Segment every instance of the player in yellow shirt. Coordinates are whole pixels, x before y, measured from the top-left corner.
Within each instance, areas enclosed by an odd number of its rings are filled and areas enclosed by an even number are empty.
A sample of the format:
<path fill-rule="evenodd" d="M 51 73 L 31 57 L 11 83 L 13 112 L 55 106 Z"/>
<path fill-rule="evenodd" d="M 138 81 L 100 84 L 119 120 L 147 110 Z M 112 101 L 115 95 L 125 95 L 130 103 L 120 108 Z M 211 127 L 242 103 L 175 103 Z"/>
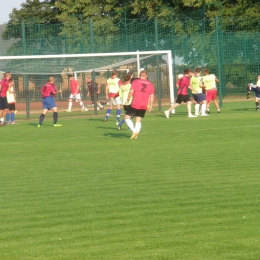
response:
<path fill-rule="evenodd" d="M 205 94 L 203 93 L 201 81 L 202 81 L 201 70 L 200 68 L 196 68 L 195 70 L 195 74 L 191 77 L 191 81 L 192 93 L 195 103 L 195 116 L 199 116 L 200 114 L 199 115 L 200 104 L 201 106 L 201 116 L 208 116 L 206 113 L 206 107 L 207 103 Z"/>
<path fill-rule="evenodd" d="M 132 96 L 131 99 L 128 101 L 127 102 L 128 97 L 131 87 L 131 82 L 130 84 L 131 78 L 131 74 L 127 74 L 124 78 L 124 82 L 120 87 L 119 92 L 119 96 L 120 96 L 125 112 L 127 109 L 128 106 L 130 106 L 125 104 L 127 103 L 131 104 L 132 102 Z M 126 121 L 123 119 L 117 124 L 118 130 L 122 130 L 121 129 L 122 124 Z"/>
<path fill-rule="evenodd" d="M 260 75 L 258 76 L 258 80 L 255 86 L 253 83 L 249 83 L 248 86 L 247 98 L 250 98 L 250 95 L 251 89 L 254 93 L 255 91 L 255 97 L 256 111 L 259 111 L 259 107 L 260 91 Z"/>
<path fill-rule="evenodd" d="M 112 109 L 115 104 L 117 107 L 116 113 L 117 121 L 118 123 L 120 120 L 121 109 L 120 111 L 121 100 L 119 94 L 119 89 L 122 84 L 121 80 L 117 77 L 118 75 L 117 69 L 112 71 L 112 76 L 107 80 L 106 85 L 106 90 L 105 88 L 106 95 L 106 99 L 110 99 L 109 100 L 110 105 L 106 112 L 105 119 L 104 117 L 104 121 L 105 123 L 108 119 L 110 115 Z"/>
<path fill-rule="evenodd" d="M 210 114 L 210 109 L 209 111 L 211 101 L 213 101 L 218 113 L 220 113 L 220 109 L 217 100 L 217 95 L 218 91 L 217 88 L 216 83 L 220 82 L 214 74 L 210 74 L 210 72 L 208 68 L 205 68 L 204 71 L 204 75 L 203 77 L 201 86 L 204 87 L 205 87 L 206 91 L 207 109 L 206 113 Z"/>

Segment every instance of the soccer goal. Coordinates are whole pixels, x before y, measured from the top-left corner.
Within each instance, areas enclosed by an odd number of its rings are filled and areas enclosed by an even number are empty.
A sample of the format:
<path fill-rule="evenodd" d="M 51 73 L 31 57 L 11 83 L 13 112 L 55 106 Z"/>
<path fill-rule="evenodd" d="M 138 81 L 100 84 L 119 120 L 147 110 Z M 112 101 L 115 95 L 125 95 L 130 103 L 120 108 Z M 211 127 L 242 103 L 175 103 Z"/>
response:
<path fill-rule="evenodd" d="M 62 89 L 63 93 L 59 96 L 57 101 L 67 100 L 68 96 L 65 91 L 69 92 L 69 85 L 68 76 L 72 74 L 78 81 L 81 88 L 83 100 L 86 96 L 87 88 L 85 78 L 94 76 L 94 80 L 100 84 L 101 88 L 100 99 L 105 99 L 105 87 L 106 80 L 110 77 L 113 70 L 119 71 L 119 77 L 123 80 L 125 74 L 130 71 L 134 73 L 134 77 L 138 77 L 139 73 L 142 68 L 148 71 L 148 79 L 154 84 L 156 93 L 156 101 L 158 105 L 158 110 L 161 111 L 162 104 L 174 104 L 174 82 L 171 50 L 161 50 L 159 51 L 143 51 L 129 52 L 107 53 L 75 54 L 45 55 L 21 56 L 0 56 L 0 71 L 10 71 L 15 79 L 16 90 L 18 98 L 18 102 L 26 102 L 27 113 L 30 113 L 29 103 L 41 100 L 40 87 L 48 81 L 49 76 L 54 76 L 56 80 L 56 85 Z"/>

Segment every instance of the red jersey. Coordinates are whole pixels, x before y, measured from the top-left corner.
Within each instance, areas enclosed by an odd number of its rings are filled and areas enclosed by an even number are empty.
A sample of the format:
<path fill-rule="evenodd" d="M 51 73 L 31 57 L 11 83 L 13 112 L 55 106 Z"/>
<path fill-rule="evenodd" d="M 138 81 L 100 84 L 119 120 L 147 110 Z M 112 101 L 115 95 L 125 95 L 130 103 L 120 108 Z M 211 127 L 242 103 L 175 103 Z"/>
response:
<path fill-rule="evenodd" d="M 148 105 L 149 97 L 152 94 L 154 94 L 154 88 L 153 84 L 149 81 L 145 79 L 137 79 L 132 82 L 131 90 L 134 90 L 133 99 L 133 101 L 131 105 L 133 108 L 138 109 L 146 110 Z"/>
<path fill-rule="evenodd" d="M 74 94 L 79 94 L 80 92 L 79 88 L 77 91 L 78 85 L 78 84 L 77 80 L 73 79 L 69 81 L 71 82 L 70 83 L 71 93 Z"/>
<path fill-rule="evenodd" d="M 52 96 L 52 98 L 55 94 L 53 93 L 57 92 L 57 89 L 55 85 L 49 82 L 47 83 L 43 86 L 41 90 L 42 92 L 42 98 L 48 97 Z"/>
<path fill-rule="evenodd" d="M 9 83 L 10 83 L 8 79 L 4 78 L 0 83 L 0 88 L 1 88 L 0 92 L 0 96 L 2 97 L 6 97 L 6 94 L 9 88 Z"/>
<path fill-rule="evenodd" d="M 179 87 L 178 90 L 177 94 L 180 95 L 188 95 L 187 89 L 188 91 L 188 86 L 190 86 L 190 78 L 187 76 L 183 76 L 178 82 Z"/>

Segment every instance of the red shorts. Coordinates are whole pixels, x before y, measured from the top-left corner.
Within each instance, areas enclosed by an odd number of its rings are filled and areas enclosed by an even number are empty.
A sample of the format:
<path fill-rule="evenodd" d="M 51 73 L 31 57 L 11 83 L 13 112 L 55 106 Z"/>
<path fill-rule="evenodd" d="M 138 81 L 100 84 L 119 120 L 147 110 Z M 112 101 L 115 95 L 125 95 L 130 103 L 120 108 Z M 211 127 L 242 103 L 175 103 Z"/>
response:
<path fill-rule="evenodd" d="M 213 89 L 211 90 L 207 90 L 206 94 L 206 98 L 207 102 L 211 102 L 209 101 L 216 99 L 217 97 L 218 90 L 217 89 Z"/>

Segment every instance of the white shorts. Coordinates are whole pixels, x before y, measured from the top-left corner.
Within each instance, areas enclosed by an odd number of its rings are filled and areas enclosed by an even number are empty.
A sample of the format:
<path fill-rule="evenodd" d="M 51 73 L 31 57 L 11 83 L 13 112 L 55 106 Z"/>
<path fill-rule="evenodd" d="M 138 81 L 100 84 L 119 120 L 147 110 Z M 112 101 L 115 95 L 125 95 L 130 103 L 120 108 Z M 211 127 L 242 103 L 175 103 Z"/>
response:
<path fill-rule="evenodd" d="M 74 94 L 76 95 L 70 94 L 69 100 L 70 99 L 81 100 L 81 96 L 80 93 L 78 94 Z"/>
<path fill-rule="evenodd" d="M 122 103 L 119 95 L 118 97 L 114 98 L 110 98 L 109 101 L 111 105 L 121 105 Z"/>

